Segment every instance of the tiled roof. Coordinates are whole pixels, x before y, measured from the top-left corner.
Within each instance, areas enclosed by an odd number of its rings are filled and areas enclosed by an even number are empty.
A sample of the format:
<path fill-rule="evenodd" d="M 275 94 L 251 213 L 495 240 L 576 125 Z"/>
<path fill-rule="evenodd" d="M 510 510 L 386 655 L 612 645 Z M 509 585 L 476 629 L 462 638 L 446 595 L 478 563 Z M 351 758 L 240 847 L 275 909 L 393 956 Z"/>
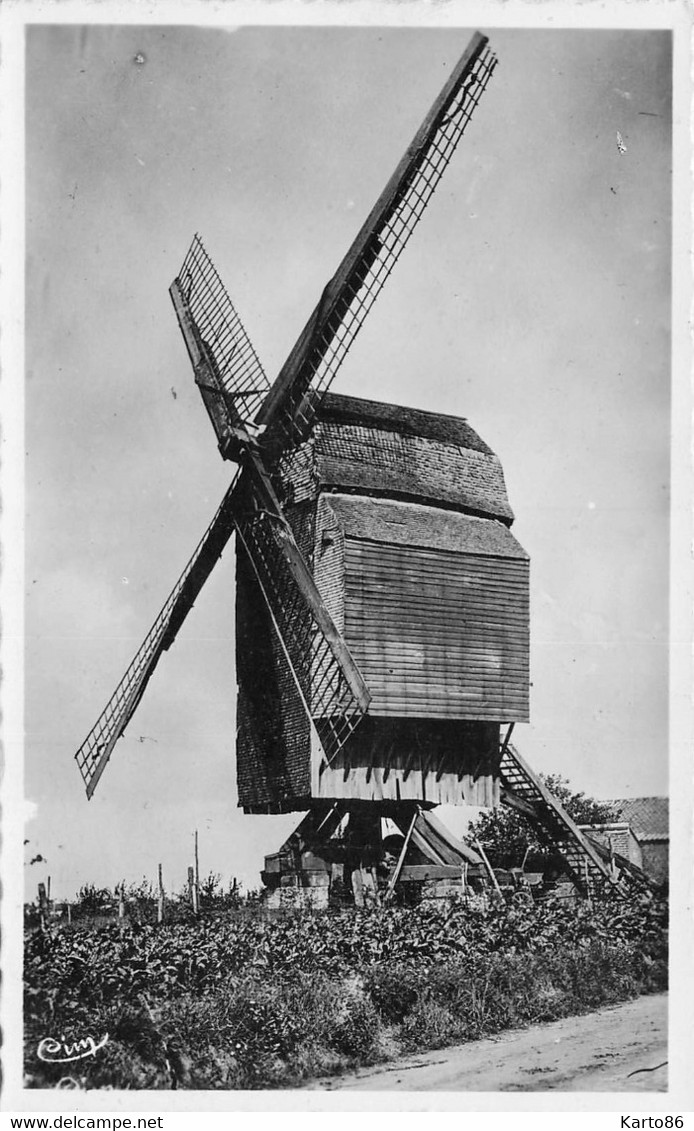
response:
<path fill-rule="evenodd" d="M 327 393 L 323 398 L 318 409 L 318 420 L 343 424 L 354 424 L 435 440 L 488 454 L 493 454 L 489 447 L 469 425 L 465 419 L 402 406 L 336 394 Z"/>
<path fill-rule="evenodd" d="M 667 797 L 645 797 L 636 798 L 618 799 L 610 802 L 618 811 L 623 821 L 628 821 L 637 839 L 643 842 L 669 839 L 669 803 Z"/>
<path fill-rule="evenodd" d="M 514 518 L 509 502 L 501 463 L 498 458 L 464 419 L 358 398 L 326 394 L 318 406 L 317 417 L 308 447 L 304 445 L 285 455 L 283 476 L 292 486 L 294 501 L 299 502 L 304 489 L 315 494 L 315 487 L 387 496 L 453 508 L 511 524 Z"/>

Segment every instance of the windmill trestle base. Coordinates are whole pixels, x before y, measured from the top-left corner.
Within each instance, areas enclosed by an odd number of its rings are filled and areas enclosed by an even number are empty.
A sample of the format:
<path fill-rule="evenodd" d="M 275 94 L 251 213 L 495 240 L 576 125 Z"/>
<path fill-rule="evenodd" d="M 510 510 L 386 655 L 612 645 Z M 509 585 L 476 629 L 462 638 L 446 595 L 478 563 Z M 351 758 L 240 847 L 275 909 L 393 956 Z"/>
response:
<path fill-rule="evenodd" d="M 388 816 L 398 831 L 383 835 L 383 814 L 374 806 L 354 807 L 338 802 L 312 808 L 278 852 L 265 857 L 265 868 L 261 874 L 267 908 L 280 909 L 301 906 L 320 908 L 354 905 L 358 907 L 378 906 L 396 896 L 407 902 L 418 902 L 464 895 L 474 900 L 483 898 L 486 879 L 485 868 L 479 856 L 456 838 L 428 811 L 416 804 L 389 809 Z"/>

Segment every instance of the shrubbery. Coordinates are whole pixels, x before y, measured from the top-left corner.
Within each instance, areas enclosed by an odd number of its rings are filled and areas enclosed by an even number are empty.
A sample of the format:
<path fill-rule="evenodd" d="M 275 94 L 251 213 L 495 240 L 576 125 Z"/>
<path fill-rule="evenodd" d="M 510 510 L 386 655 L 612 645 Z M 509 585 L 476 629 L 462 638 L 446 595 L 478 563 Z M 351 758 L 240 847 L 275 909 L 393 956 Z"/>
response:
<path fill-rule="evenodd" d="M 309 1077 L 374 1061 L 404 1051 L 471 1039 L 512 1026 L 553 1019 L 665 987 L 667 974 L 667 910 L 663 900 L 634 896 L 631 900 L 569 906 L 556 902 L 472 908 L 462 904 L 338 912 L 303 912 L 272 920 L 233 914 L 187 924 L 107 926 L 99 930 L 62 927 L 27 937 L 25 956 L 28 1083 L 48 1087 L 62 1077 L 61 1065 L 45 1065 L 36 1056 L 37 1041 L 49 1035 L 71 1039 L 108 1033 L 110 1040 L 97 1056 L 72 1064 L 84 1086 L 234 1088 L 295 1086 Z"/>
<path fill-rule="evenodd" d="M 480 839 L 493 868 L 525 867 L 527 871 L 542 871 L 547 876 L 559 876 L 565 870 L 561 857 L 551 850 L 538 832 L 537 826 L 515 808 L 501 806 L 493 810 L 485 811 L 468 827 L 466 839 Z M 574 822 L 579 825 L 597 825 L 621 819 L 614 803 L 597 801 L 584 793 L 575 791 L 568 780 L 559 775 L 542 774 L 541 778 L 545 786 L 559 802 Z"/>

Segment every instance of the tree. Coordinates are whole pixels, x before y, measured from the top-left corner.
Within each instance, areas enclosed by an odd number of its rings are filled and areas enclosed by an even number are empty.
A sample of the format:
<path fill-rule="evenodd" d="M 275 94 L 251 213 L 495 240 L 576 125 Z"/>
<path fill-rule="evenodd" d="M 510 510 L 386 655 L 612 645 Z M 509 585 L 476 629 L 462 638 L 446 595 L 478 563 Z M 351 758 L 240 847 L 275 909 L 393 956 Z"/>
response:
<path fill-rule="evenodd" d="M 201 899 L 206 907 L 210 907 L 217 904 L 222 897 L 223 893 L 221 883 L 221 874 L 210 871 L 206 878 L 199 881 L 199 891 Z"/>
<path fill-rule="evenodd" d="M 113 904 L 114 900 L 114 896 L 109 888 L 99 888 L 92 883 L 87 883 L 82 886 L 77 894 L 76 901 L 81 912 L 90 913 L 98 913 L 109 909 Z"/>
<path fill-rule="evenodd" d="M 544 870 L 552 854 L 541 842 L 532 823 L 518 811 L 502 805 L 500 808 L 483 814 L 468 826 L 467 839 L 479 839 L 492 865 L 499 868 L 521 867 L 525 863 L 528 870 Z M 544 784 L 560 803 L 570 817 L 577 825 L 606 823 L 620 819 L 617 810 L 608 803 L 596 801 L 582 792 L 573 791 L 568 780 L 558 775 L 540 775 Z"/>

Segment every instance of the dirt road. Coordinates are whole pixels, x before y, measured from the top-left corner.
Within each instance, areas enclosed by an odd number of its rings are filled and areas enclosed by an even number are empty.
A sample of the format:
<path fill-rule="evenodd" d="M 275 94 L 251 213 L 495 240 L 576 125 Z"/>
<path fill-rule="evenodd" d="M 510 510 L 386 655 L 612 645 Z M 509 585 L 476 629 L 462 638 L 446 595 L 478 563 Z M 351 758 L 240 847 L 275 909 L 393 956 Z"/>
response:
<path fill-rule="evenodd" d="M 667 994 L 646 996 L 586 1015 L 507 1032 L 496 1037 L 414 1056 L 344 1077 L 314 1082 L 311 1087 L 325 1090 L 508 1091 L 666 1092 L 667 1086 L 667 1001 Z"/>

